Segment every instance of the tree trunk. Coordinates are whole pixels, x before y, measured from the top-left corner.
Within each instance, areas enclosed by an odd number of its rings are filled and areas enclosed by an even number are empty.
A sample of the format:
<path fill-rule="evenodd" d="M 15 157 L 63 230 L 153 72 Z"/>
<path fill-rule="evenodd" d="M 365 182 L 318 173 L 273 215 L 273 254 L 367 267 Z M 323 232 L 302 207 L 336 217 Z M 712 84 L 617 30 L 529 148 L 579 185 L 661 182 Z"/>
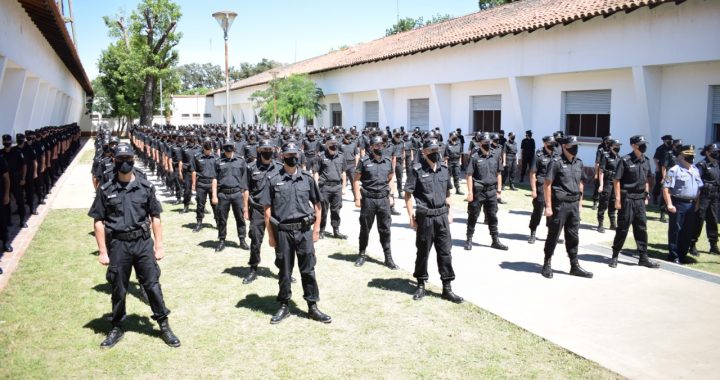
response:
<path fill-rule="evenodd" d="M 145 79 L 145 83 L 142 97 L 141 102 L 140 125 L 147 126 L 151 126 L 152 124 L 154 109 L 154 91 L 156 79 L 153 75 L 148 74 Z"/>

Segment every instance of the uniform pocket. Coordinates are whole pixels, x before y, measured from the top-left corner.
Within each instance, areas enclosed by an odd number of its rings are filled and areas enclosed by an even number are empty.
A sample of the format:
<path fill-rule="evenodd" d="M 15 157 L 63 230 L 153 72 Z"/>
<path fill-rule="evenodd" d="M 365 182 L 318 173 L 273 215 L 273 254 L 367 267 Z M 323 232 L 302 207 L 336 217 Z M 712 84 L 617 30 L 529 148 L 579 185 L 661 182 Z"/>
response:
<path fill-rule="evenodd" d="M 116 217 L 119 216 L 122 210 L 122 198 L 118 197 L 110 199 L 109 199 L 107 203 L 107 209 L 109 214 Z"/>
<path fill-rule="evenodd" d="M 109 266 L 106 273 L 106 279 L 109 283 L 113 284 L 114 283 L 116 278 L 117 278 L 117 268 L 113 266 Z"/>

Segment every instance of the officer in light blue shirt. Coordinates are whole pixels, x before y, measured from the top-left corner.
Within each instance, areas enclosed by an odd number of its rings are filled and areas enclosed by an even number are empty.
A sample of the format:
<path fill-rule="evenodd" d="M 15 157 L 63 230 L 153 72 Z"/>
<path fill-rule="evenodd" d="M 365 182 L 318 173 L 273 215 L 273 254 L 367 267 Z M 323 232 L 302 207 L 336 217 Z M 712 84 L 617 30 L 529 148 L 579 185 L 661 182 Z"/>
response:
<path fill-rule="evenodd" d="M 668 245 L 669 253 L 668 260 L 675 263 L 687 264 L 686 257 L 693 234 L 695 219 L 694 207 L 698 203 L 700 191 L 703 185 L 699 171 L 694 165 L 695 149 L 694 145 L 684 145 L 679 150 L 678 164 L 667 170 L 663 183 L 663 194 L 670 217 L 668 233 Z"/>

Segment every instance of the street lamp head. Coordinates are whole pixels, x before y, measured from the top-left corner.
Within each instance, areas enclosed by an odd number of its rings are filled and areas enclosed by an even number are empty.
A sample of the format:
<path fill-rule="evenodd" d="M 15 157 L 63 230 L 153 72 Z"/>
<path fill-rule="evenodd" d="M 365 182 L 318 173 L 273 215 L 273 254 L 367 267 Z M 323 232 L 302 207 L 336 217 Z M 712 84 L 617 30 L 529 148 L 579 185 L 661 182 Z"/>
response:
<path fill-rule="evenodd" d="M 234 20 L 237 16 L 237 13 L 229 11 L 221 11 L 213 13 L 213 16 L 221 27 L 224 33 L 224 37 L 227 41 L 228 36 L 228 32 Z"/>

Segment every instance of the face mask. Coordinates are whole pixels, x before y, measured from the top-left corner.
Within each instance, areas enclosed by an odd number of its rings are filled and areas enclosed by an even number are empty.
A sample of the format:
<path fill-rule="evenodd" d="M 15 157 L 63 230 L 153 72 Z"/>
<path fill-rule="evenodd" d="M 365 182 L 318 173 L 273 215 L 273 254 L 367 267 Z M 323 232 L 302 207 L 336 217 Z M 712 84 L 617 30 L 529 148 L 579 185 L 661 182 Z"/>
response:
<path fill-rule="evenodd" d="M 335 146 L 329 146 L 328 149 L 330 152 L 334 152 L 337 151 L 337 147 Z"/>
<path fill-rule="evenodd" d="M 289 157 L 285 157 L 284 159 L 284 163 L 290 167 L 295 167 L 298 163 L 298 158 L 295 156 L 291 156 Z"/>
<path fill-rule="evenodd" d="M 373 153 L 378 156 L 382 156 L 382 149 L 373 149 Z"/>
<path fill-rule="evenodd" d="M 665 144 L 666 146 L 670 146 L 672 145 L 672 141 L 666 141 Z"/>
<path fill-rule="evenodd" d="M 10 142 L 3 142 L 3 146 L 6 148 L 7 148 L 11 147 L 12 143 Z"/>
<path fill-rule="evenodd" d="M 684 159 L 687 163 L 692 164 L 694 163 L 694 155 L 687 155 L 683 157 L 685 158 Z"/>
<path fill-rule="evenodd" d="M 512 142 L 516 141 L 515 140 L 515 137 L 510 137 L 509 141 L 510 140 Z"/>
<path fill-rule="evenodd" d="M 647 145 L 643 144 L 645 145 L 638 146 L 640 147 L 638 148 L 640 152 L 644 154 L 647 150 Z"/>
<path fill-rule="evenodd" d="M 491 148 L 491 144 L 487 143 L 485 144 L 481 144 L 482 149 L 486 151 L 489 151 Z"/>
<path fill-rule="evenodd" d="M 273 152 L 269 151 L 262 151 L 264 152 L 260 152 L 261 157 L 265 160 L 267 161 L 272 159 L 273 155 Z"/>
<path fill-rule="evenodd" d="M 118 171 L 123 174 L 127 174 L 131 172 L 133 170 L 134 162 L 135 161 L 122 161 L 122 162 L 119 166 Z"/>
<path fill-rule="evenodd" d="M 573 156 L 576 156 L 578 151 L 578 147 L 579 146 L 575 145 L 567 148 L 566 149 L 569 154 Z"/>
<path fill-rule="evenodd" d="M 26 141 L 21 139 L 19 140 L 17 140 L 17 144 L 20 145 L 21 145 Z"/>
<path fill-rule="evenodd" d="M 618 148 L 614 148 L 612 149 L 615 154 L 618 154 L 620 149 Z"/>
<path fill-rule="evenodd" d="M 440 160 L 440 156 L 439 152 L 434 152 L 427 155 L 428 159 L 433 163 L 435 163 L 439 161 Z"/>
<path fill-rule="evenodd" d="M 720 153 L 718 152 L 714 152 L 710 154 L 710 157 L 716 160 L 718 160 L 720 157 Z"/>
<path fill-rule="evenodd" d="M 554 149 L 554 144 L 550 143 L 546 145 L 545 144 L 545 148 L 549 151 L 553 151 Z"/>

